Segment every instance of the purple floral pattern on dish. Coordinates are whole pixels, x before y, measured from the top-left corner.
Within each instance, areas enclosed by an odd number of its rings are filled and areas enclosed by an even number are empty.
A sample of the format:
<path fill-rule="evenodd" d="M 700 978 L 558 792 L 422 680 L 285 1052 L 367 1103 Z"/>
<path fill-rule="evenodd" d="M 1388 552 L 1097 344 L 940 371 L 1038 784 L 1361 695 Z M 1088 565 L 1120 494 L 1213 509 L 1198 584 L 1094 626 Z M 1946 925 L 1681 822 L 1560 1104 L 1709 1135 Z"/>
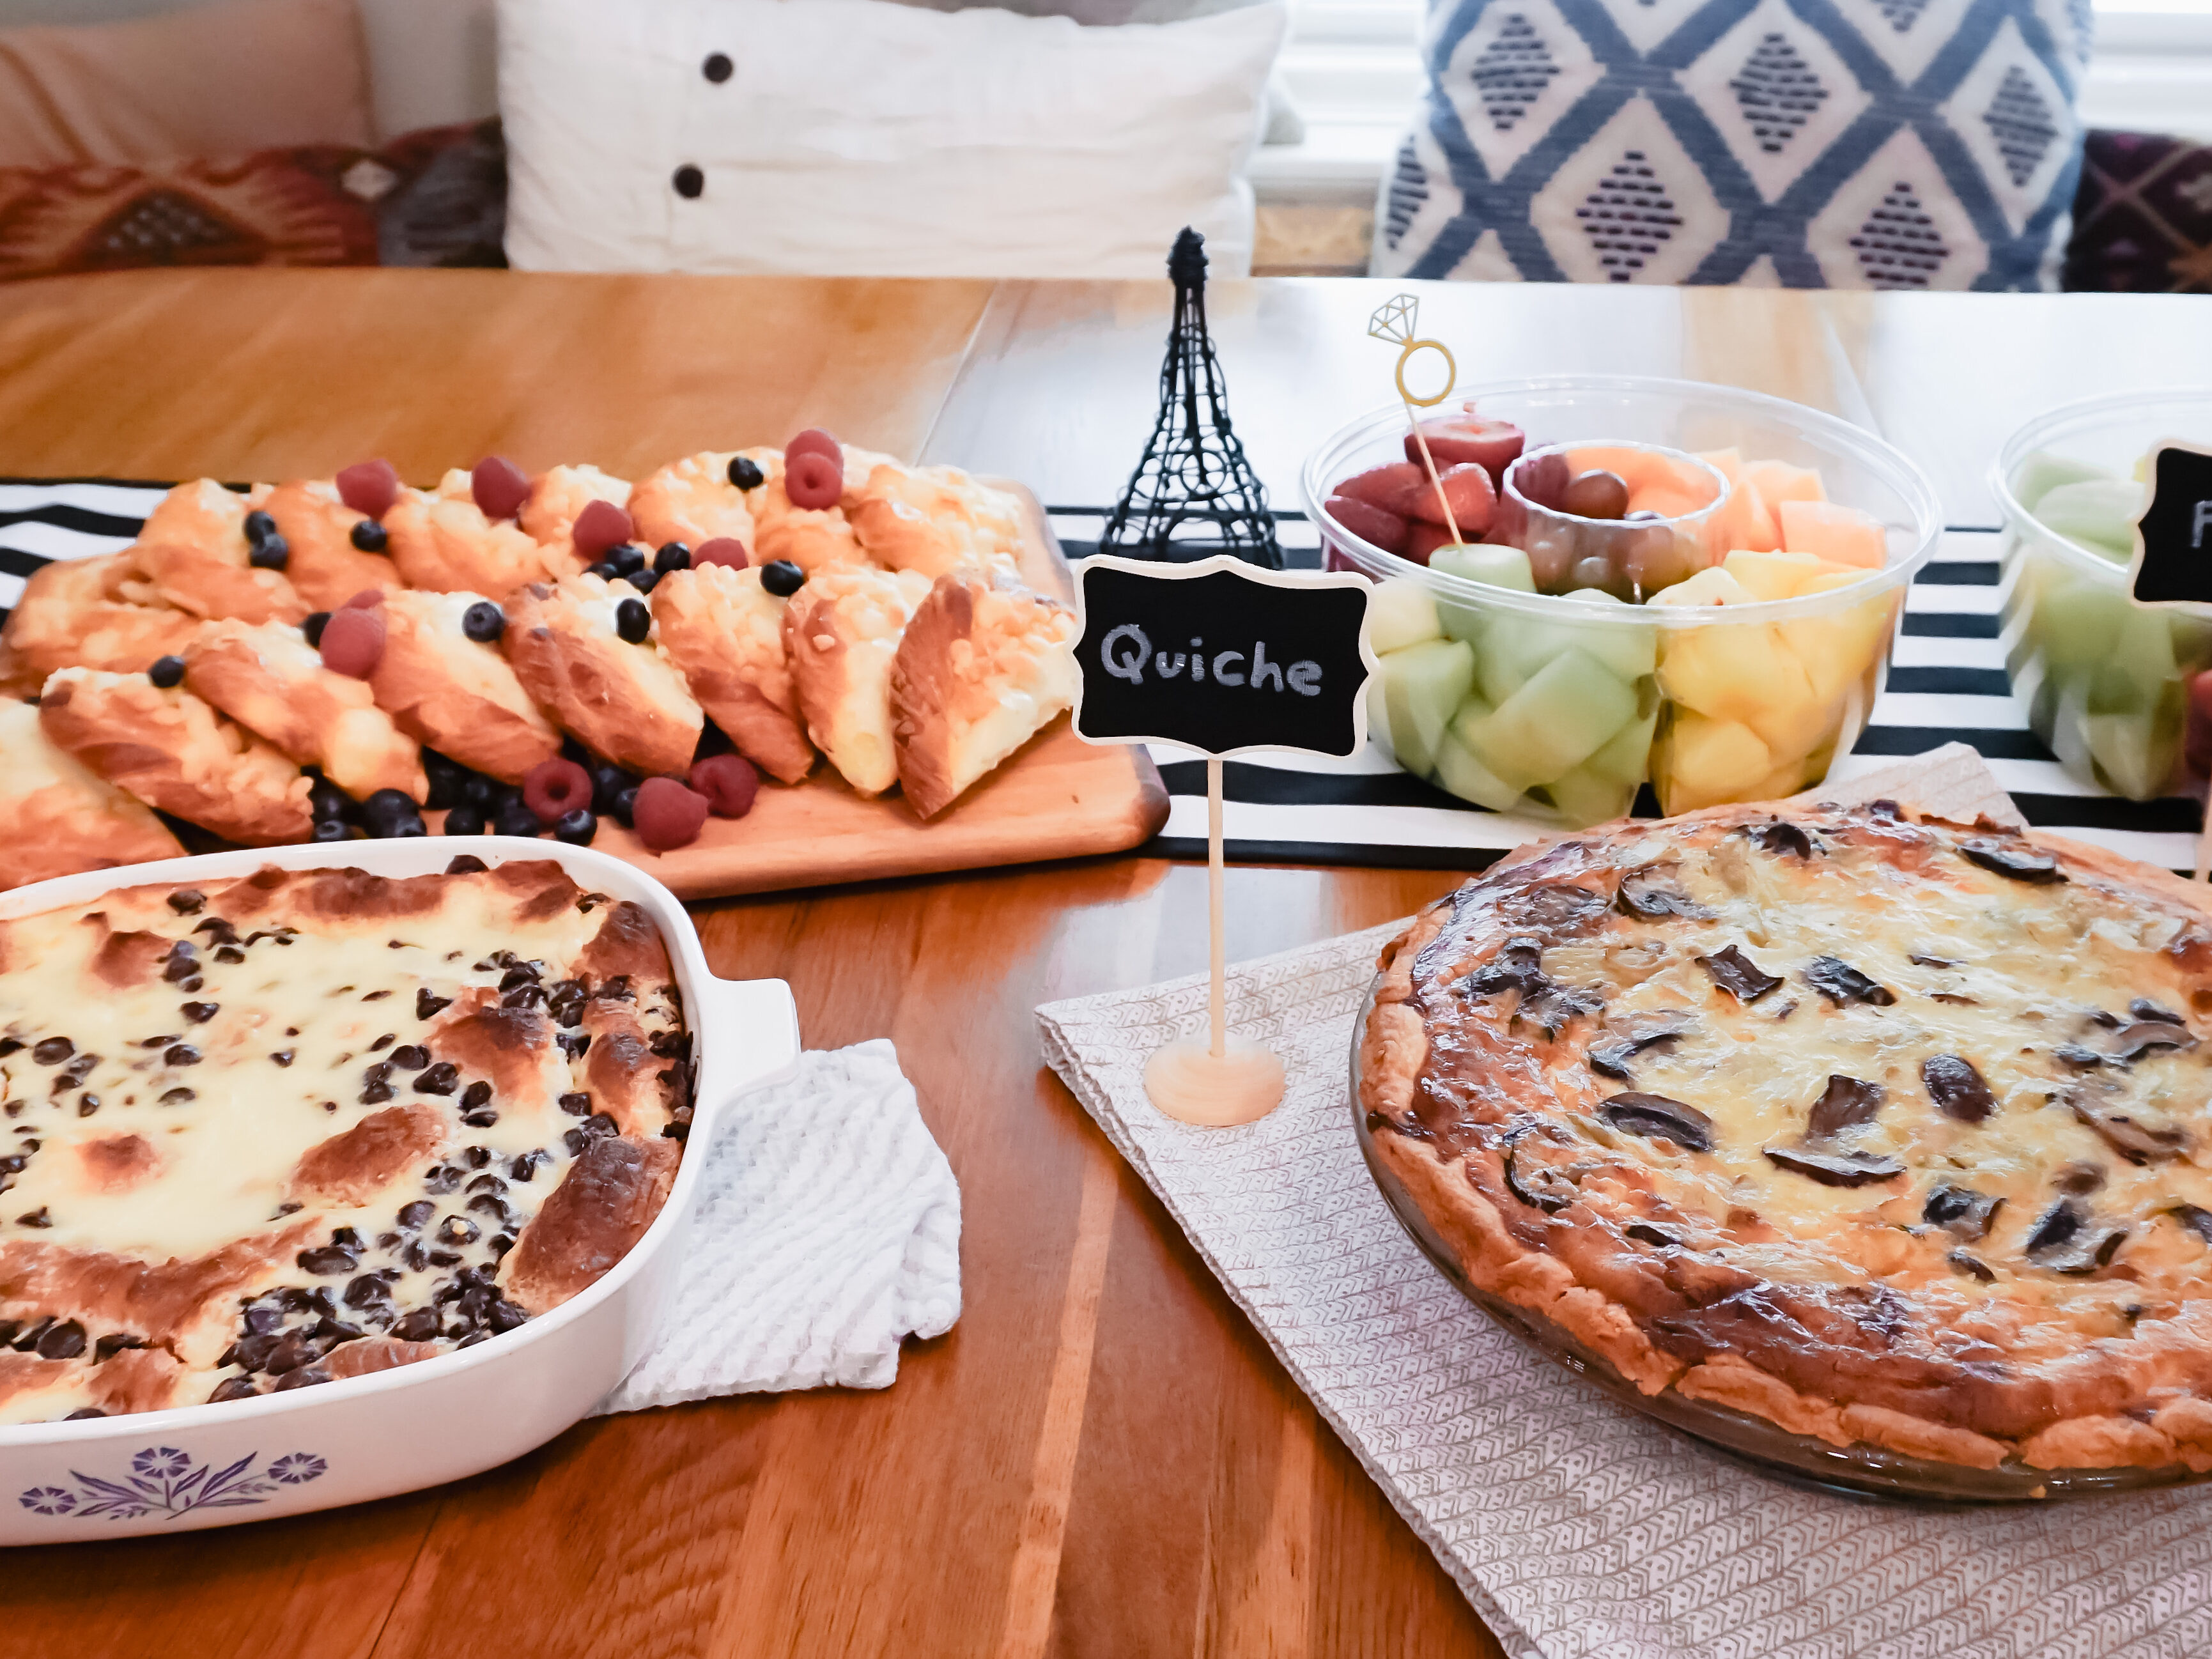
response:
<path fill-rule="evenodd" d="M 221 1469 L 195 1460 L 175 1447 L 147 1447 L 131 1455 L 130 1473 L 115 1481 L 71 1470 L 76 1490 L 58 1486 L 35 1486 L 22 1492 L 18 1501 L 34 1514 L 58 1517 L 133 1520 L 154 1514 L 174 1520 L 198 1510 L 250 1506 L 266 1502 L 283 1486 L 296 1486 L 322 1477 L 329 1467 L 324 1457 L 297 1450 L 276 1458 L 257 1473 L 253 1467 L 260 1455 L 256 1451 Z"/>

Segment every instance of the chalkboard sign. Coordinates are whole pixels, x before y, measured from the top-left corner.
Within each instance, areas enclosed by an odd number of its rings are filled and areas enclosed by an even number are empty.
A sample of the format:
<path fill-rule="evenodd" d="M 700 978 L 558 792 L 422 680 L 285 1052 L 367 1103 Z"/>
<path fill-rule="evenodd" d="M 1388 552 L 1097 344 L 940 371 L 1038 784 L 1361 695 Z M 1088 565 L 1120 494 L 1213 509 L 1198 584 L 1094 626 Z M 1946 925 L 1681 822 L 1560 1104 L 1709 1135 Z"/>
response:
<path fill-rule="evenodd" d="M 2136 550 L 2131 580 L 2132 595 L 2141 604 L 2212 608 L 2212 452 L 2188 444 L 2169 441 L 2153 448 L 2148 470 L 2150 497 L 2137 521 Z"/>
<path fill-rule="evenodd" d="M 1291 750 L 1345 757 L 1358 752 L 1365 739 L 1365 682 L 1378 667 L 1364 632 L 1370 584 L 1355 573 L 1271 573 L 1226 555 L 1177 566 L 1097 555 L 1079 567 L 1078 585 L 1083 629 L 1076 647 L 1082 682 L 1074 724 L 1079 735 L 1091 743 L 1160 742 L 1181 744 L 1217 757 L 1255 750 Z"/>

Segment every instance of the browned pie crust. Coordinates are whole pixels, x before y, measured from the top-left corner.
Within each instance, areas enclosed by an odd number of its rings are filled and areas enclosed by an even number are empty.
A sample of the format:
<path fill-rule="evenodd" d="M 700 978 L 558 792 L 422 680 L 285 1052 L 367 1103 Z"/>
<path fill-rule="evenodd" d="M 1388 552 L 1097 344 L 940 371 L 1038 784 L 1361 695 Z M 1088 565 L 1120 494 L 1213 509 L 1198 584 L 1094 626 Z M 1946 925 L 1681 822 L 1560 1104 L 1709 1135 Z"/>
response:
<path fill-rule="evenodd" d="M 2212 1006 L 2212 909 L 2203 890 L 2094 847 L 1923 818 L 1881 802 L 1864 810 L 1724 807 L 1674 820 L 1605 826 L 1500 866 L 1427 908 L 1382 954 L 1375 1004 L 1361 1036 L 1360 1100 L 1377 1154 L 1477 1287 L 1566 1332 L 1649 1395 L 1671 1389 L 1844 1448 L 1859 1443 L 1963 1466 L 2212 1468 L 2212 1049 L 2200 1024 Z"/>

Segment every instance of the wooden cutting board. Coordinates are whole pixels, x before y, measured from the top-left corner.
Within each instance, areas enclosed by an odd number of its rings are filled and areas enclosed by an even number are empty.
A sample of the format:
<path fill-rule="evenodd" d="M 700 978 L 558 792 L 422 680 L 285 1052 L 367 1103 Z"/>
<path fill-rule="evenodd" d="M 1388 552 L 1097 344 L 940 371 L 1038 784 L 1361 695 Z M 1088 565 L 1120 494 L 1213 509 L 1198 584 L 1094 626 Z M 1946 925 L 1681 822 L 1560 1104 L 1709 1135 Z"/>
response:
<path fill-rule="evenodd" d="M 592 846 L 638 864 L 687 900 L 1128 851 L 1152 837 L 1167 819 L 1169 798 L 1156 769 L 1141 746 L 1094 746 L 1080 741 L 1064 714 L 928 824 L 921 821 L 896 790 L 874 799 L 858 795 L 823 760 L 805 782 L 786 787 L 764 779 L 752 810 L 742 820 L 708 819 L 698 842 L 657 855 L 611 819 L 604 821 Z M 1045 514 L 1026 487 L 995 478 L 988 482 L 1019 499 L 1025 525 L 1021 567 L 1031 587 L 1073 601 L 1073 578 Z"/>

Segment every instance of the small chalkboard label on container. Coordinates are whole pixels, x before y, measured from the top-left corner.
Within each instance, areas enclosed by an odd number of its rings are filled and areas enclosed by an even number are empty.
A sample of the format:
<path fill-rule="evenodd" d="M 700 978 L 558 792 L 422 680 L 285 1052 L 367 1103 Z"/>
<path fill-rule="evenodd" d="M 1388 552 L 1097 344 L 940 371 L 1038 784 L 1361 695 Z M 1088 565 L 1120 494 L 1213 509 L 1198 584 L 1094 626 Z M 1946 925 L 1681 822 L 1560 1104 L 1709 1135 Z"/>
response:
<path fill-rule="evenodd" d="M 2212 611 L 2212 451 L 2170 440 L 2153 447 L 2145 469 L 2149 488 L 2146 506 L 2137 520 L 2136 548 L 2130 589 L 2138 604 L 2182 606 Z"/>
<path fill-rule="evenodd" d="M 1288 750 L 1346 757 L 1358 752 L 1366 738 L 1366 683 L 1378 666 L 1364 634 L 1370 584 L 1356 573 L 1273 573 L 1228 556 L 1178 566 L 1101 556 L 1083 562 L 1077 574 L 1083 629 L 1076 647 L 1082 682 L 1074 724 L 1079 736 L 1092 743 L 1156 742 L 1179 744 L 1216 757 L 1255 750 Z"/>

